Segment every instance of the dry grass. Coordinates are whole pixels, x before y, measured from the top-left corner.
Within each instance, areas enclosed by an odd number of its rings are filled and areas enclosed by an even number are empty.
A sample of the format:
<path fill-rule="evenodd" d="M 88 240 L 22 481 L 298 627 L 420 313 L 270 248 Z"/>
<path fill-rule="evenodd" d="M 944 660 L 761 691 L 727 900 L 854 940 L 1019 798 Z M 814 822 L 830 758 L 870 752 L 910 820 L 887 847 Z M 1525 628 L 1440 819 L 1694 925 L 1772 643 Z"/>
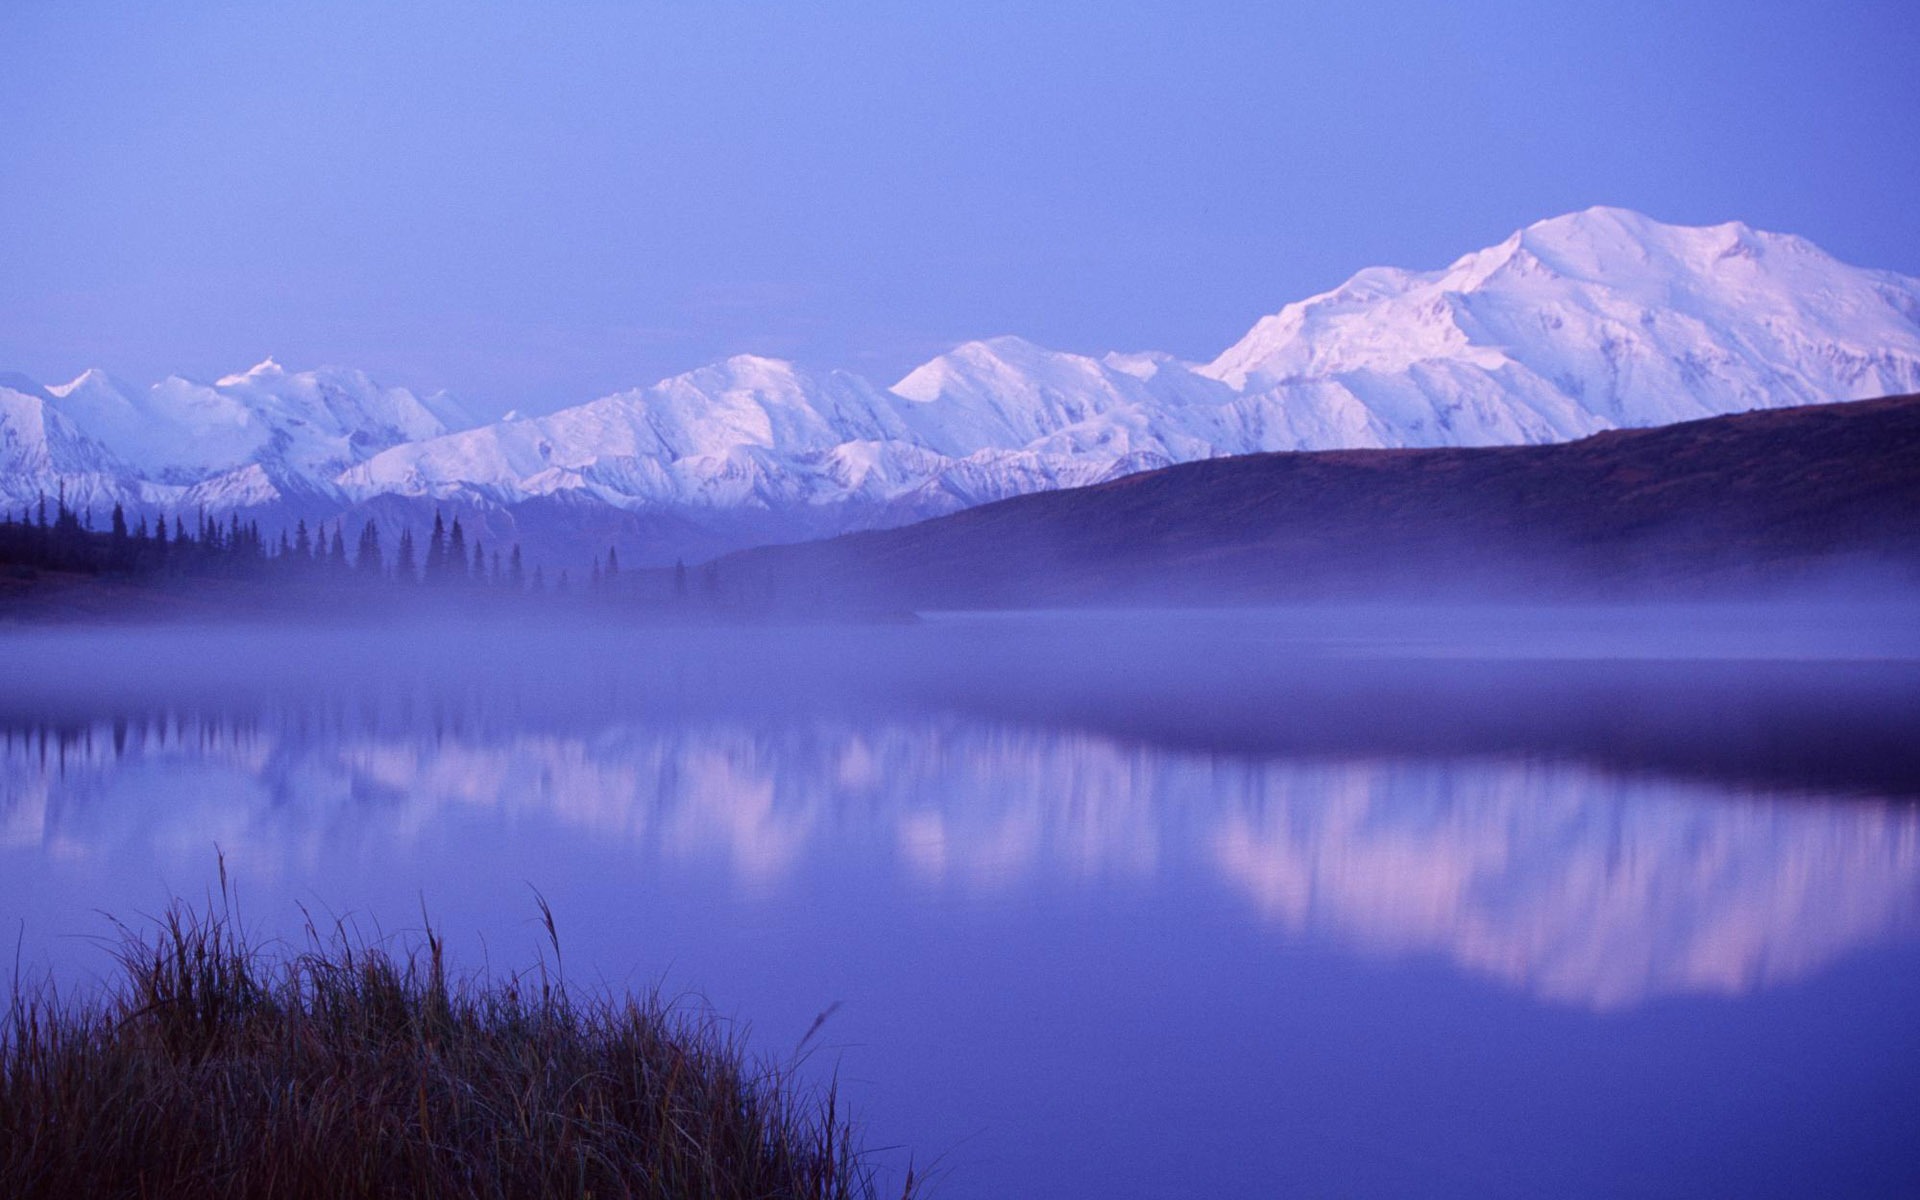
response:
<path fill-rule="evenodd" d="M 199 909 L 176 901 L 145 933 L 121 927 L 118 982 L 76 1004 L 45 986 L 17 995 L 0 1041 L 0 1194 L 9 1197 L 430 1197 L 867 1198 L 877 1189 L 834 1094 L 799 1088 L 789 1067 L 754 1060 L 714 1017 L 658 999 L 573 994 L 545 968 L 499 979 L 449 976 L 437 934 L 395 953 L 337 924 L 324 936 L 309 926 L 305 949 L 268 950 L 246 936 L 224 898 Z"/>

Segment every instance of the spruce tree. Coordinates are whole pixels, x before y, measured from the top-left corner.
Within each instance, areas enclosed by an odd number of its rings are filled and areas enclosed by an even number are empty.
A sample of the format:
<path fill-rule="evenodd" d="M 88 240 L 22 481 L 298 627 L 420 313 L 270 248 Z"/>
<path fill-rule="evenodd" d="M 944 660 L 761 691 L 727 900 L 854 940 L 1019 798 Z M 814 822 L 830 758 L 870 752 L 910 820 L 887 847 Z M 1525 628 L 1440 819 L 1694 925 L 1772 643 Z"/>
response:
<path fill-rule="evenodd" d="M 356 554 L 356 568 L 361 575 L 371 578 L 377 578 L 382 574 L 384 565 L 380 548 L 378 529 L 374 521 L 370 517 L 364 525 L 359 538 Z"/>
<path fill-rule="evenodd" d="M 446 530 L 441 514 L 436 510 L 435 516 L 425 560 L 425 578 L 427 582 L 436 584 L 442 582 L 446 573 L 447 557 Z"/>
<path fill-rule="evenodd" d="M 444 569 L 449 577 L 456 582 L 464 580 L 469 567 L 464 534 L 459 518 L 457 516 L 452 522 L 448 536 L 444 561 Z"/>
<path fill-rule="evenodd" d="M 401 583 L 412 583 L 416 581 L 415 551 L 413 539 L 410 528 L 403 528 L 398 544 L 394 569 L 394 577 Z"/>

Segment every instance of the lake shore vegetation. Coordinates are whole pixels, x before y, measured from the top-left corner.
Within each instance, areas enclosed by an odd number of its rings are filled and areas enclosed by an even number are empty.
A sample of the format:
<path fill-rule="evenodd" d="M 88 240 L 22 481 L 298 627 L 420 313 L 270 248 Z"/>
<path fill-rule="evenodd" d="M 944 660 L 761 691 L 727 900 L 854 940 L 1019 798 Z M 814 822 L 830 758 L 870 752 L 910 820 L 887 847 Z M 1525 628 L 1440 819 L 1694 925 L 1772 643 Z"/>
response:
<path fill-rule="evenodd" d="M 737 1031 L 695 1004 L 569 988 L 555 964 L 503 976 L 453 974 L 441 936 L 429 928 L 409 944 L 365 938 L 341 922 L 293 947 L 251 938 L 226 902 L 198 907 L 177 901 L 145 928 L 119 927 L 116 975 L 81 997 L 18 981 L 0 1042 L 0 1193 L 12 1197 L 123 1196 L 152 1198 L 486 1197 L 783 1198 L 862 1200 L 878 1195 L 876 1176 L 834 1089 L 803 1085 L 796 1065 L 751 1056 Z"/>

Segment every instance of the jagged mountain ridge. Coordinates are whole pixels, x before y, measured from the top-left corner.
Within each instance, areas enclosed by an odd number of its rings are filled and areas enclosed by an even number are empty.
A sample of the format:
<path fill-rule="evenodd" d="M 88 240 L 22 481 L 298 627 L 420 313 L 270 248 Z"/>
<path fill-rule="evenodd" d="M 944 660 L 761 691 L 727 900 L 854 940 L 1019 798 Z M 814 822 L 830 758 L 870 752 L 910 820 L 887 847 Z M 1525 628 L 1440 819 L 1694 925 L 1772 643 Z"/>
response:
<path fill-rule="evenodd" d="M 58 487 L 89 504 L 373 512 L 389 524 L 427 519 L 436 505 L 472 512 L 497 539 L 537 527 L 556 545 L 617 542 L 631 562 L 908 522 L 1016 494 L 1087 484 L 1175 462 L 1276 450 L 1535 444 L 1725 413 L 1920 391 L 1920 279 L 1844 265 L 1802 239 L 1732 224 L 1673 227 L 1621 209 L 1597 208 L 1541 222 L 1435 272 L 1369 268 L 1333 291 L 1286 306 L 1206 365 L 1161 354 L 1070 355 L 1009 337 L 967 343 L 913 370 L 888 390 L 852 374 L 745 355 L 545 416 L 474 426 L 446 396 L 423 399 L 338 368 L 290 375 L 270 361 L 209 386 L 171 378 L 141 393 L 93 371 L 59 388 L 0 378 L 0 502 L 17 505 Z"/>
<path fill-rule="evenodd" d="M 164 511 L 199 508 L 221 511 L 280 503 L 292 497 L 337 498 L 336 478 L 350 466 L 395 445 L 429 439 L 472 425 L 473 419 L 445 394 L 420 399 L 404 388 L 384 388 L 363 372 L 334 368 L 290 374 L 270 358 L 248 370 L 205 385 L 175 375 L 142 390 L 94 369 L 65 384 L 43 387 L 16 374 L 0 378 L 0 500 L 15 503 L 63 492 L 72 503 L 102 506 L 118 502 Z"/>

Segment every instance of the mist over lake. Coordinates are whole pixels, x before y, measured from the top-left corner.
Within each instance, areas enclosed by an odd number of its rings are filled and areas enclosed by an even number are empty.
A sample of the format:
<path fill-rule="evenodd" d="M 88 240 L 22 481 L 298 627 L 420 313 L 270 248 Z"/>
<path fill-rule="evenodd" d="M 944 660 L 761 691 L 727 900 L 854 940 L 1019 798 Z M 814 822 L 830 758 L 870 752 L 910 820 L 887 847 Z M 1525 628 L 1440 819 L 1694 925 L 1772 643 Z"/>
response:
<path fill-rule="evenodd" d="M 827 3 L 800 5 L 0 5 L 0 940 L 0 1200 L 1276 1200 L 1627 1200 L 1920 1198 L 1920 74 L 1920 4 L 1426 5 Z"/>
<path fill-rule="evenodd" d="M 313 913 L 403 932 L 429 914 L 463 964 L 518 962 L 543 943 L 534 888 L 551 903 L 571 977 L 698 992 L 771 1053 L 791 1052 L 824 1012 L 805 1070 L 837 1078 L 888 1171 L 935 1166 L 938 1196 L 1429 1195 L 1904 1194 L 1920 1183 L 1908 1136 L 1920 1111 L 1920 805 L 1920 622 L 1910 601 L 1807 604 L 955 614 L 868 625 L 653 628 L 507 625 L 14 629 L 0 636 L 0 910 L 13 915 L 22 973 L 80 981 L 104 970 L 106 924 L 214 888 L 221 854 L 251 926 L 294 937 Z"/>

